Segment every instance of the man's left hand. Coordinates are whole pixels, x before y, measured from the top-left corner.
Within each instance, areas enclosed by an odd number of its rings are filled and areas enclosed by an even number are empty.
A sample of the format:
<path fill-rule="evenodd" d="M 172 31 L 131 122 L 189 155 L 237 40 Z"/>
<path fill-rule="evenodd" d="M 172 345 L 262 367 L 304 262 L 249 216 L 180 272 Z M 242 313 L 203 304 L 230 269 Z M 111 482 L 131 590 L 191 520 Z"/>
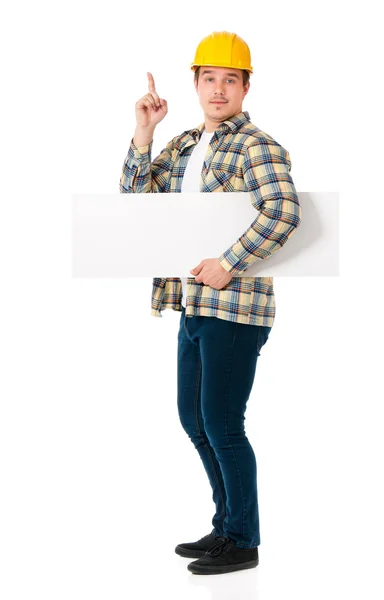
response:
<path fill-rule="evenodd" d="M 195 276 L 195 283 L 202 283 L 211 287 L 219 290 L 226 286 L 231 281 L 233 274 L 226 271 L 220 263 L 218 258 L 209 258 L 201 261 L 195 268 L 190 271 L 191 274 Z"/>

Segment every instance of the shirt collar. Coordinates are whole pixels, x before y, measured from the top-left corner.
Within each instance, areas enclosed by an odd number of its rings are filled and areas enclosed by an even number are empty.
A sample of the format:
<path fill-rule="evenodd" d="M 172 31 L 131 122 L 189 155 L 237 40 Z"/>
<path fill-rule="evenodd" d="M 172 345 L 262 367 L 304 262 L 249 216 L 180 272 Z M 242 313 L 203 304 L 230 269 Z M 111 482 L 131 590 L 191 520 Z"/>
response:
<path fill-rule="evenodd" d="M 231 117 L 220 124 L 215 131 L 226 133 L 231 131 L 233 133 L 246 123 L 250 121 L 250 116 L 248 111 L 243 111 Z M 203 121 L 198 127 L 188 131 L 188 133 L 197 141 L 200 139 L 201 135 L 205 128 L 205 124 Z"/>

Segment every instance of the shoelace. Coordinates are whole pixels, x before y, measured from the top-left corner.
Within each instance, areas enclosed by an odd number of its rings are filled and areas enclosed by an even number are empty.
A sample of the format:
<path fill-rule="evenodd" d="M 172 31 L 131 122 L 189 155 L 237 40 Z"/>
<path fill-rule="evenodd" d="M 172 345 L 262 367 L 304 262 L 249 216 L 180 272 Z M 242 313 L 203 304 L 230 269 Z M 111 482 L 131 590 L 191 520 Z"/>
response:
<path fill-rule="evenodd" d="M 215 539 L 219 539 L 218 543 L 214 545 L 211 549 L 206 552 L 206 554 L 213 556 L 217 556 L 221 554 L 231 541 L 229 537 L 219 536 Z"/>

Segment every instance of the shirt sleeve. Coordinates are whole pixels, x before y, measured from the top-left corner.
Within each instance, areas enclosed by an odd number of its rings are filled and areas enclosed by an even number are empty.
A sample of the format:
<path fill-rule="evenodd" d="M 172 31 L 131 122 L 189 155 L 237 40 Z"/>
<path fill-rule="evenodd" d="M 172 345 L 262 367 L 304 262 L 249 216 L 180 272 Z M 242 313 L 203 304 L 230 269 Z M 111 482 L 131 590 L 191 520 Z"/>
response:
<path fill-rule="evenodd" d="M 168 144 L 151 164 L 151 154 L 153 142 L 141 147 L 136 147 L 132 139 L 130 145 L 129 150 L 123 165 L 120 181 L 120 193 L 136 193 L 163 192 L 167 181 L 169 172 L 172 167 L 172 151 L 174 144 L 174 139 Z"/>
<path fill-rule="evenodd" d="M 254 262 L 266 259 L 281 248 L 289 239 L 301 222 L 301 208 L 296 190 L 290 173 L 291 167 L 291 160 L 288 152 L 278 144 L 272 145 L 265 141 L 249 147 L 246 151 L 243 164 L 243 175 L 246 188 L 251 194 L 252 204 L 259 214 L 242 236 L 218 258 L 220 263 L 227 272 L 232 273 L 245 271 Z"/>

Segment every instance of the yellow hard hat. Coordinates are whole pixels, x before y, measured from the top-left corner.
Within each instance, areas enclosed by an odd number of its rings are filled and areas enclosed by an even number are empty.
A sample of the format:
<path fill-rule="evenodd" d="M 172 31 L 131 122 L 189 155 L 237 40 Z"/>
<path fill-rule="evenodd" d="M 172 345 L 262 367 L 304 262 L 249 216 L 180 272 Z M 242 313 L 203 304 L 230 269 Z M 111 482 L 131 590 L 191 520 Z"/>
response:
<path fill-rule="evenodd" d="M 253 69 L 251 65 L 251 57 L 249 47 L 241 37 L 234 33 L 224 32 L 214 32 L 203 39 L 199 44 L 196 51 L 194 62 L 191 64 L 191 68 L 194 72 L 199 66 L 209 66 L 224 67 L 240 69 L 253 73 Z"/>

